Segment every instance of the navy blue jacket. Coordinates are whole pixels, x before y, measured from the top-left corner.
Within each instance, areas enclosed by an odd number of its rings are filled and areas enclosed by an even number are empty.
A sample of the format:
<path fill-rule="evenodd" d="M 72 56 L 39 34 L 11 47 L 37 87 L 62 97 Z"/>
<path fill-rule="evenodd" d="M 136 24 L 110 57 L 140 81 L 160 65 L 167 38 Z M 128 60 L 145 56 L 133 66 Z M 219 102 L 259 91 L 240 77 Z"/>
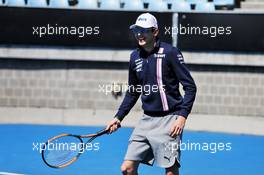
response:
<path fill-rule="evenodd" d="M 158 41 L 154 50 L 150 53 L 148 53 L 143 49 L 139 47 L 131 53 L 129 67 L 128 90 L 121 105 L 120 106 L 118 111 L 115 116 L 121 121 L 129 112 L 136 102 L 141 94 L 142 106 L 145 114 L 152 116 L 164 116 L 171 113 L 177 114 L 187 118 L 192 108 L 196 94 L 196 86 L 194 81 L 184 62 L 183 56 L 179 50 L 171 45 L 163 42 Z M 185 93 L 184 97 L 180 94 L 179 87 L 179 83 L 181 83 Z"/>

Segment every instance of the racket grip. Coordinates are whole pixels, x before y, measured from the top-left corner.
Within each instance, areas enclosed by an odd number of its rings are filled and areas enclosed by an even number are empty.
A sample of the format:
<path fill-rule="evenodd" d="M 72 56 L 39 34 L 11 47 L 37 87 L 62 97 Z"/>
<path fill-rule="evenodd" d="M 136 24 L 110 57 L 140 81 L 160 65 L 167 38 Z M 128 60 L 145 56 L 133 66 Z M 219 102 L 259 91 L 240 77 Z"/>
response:
<path fill-rule="evenodd" d="M 99 136 L 103 135 L 109 132 L 109 129 L 105 129 L 107 128 L 103 129 L 97 132 L 96 135 Z"/>

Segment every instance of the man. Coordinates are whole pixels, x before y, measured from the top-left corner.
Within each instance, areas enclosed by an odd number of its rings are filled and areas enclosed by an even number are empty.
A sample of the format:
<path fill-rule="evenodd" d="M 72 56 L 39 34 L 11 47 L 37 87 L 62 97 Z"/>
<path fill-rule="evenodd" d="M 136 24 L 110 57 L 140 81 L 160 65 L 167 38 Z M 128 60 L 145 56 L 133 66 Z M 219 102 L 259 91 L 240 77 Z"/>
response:
<path fill-rule="evenodd" d="M 140 162 L 152 166 L 154 159 L 158 166 L 165 168 L 166 175 L 179 175 L 178 169 L 180 166 L 179 157 L 180 159 L 180 151 L 179 146 L 185 122 L 191 110 L 196 94 L 196 86 L 184 62 L 182 54 L 177 48 L 173 47 L 169 44 L 159 41 L 158 34 L 159 33 L 157 19 L 149 13 L 143 13 L 137 19 L 135 24 L 130 27 L 138 43 L 138 48 L 131 53 L 129 68 L 129 78 L 128 76 L 129 87 L 124 99 L 115 117 L 108 125 L 109 133 L 116 131 L 120 126 L 121 122 L 135 104 L 141 94 L 141 97 L 144 114 L 135 128 L 130 138 L 128 147 L 124 162 L 121 167 L 121 170 L 124 175 L 137 175 L 137 170 Z M 179 92 L 179 83 L 181 83 L 185 92 L 184 99 Z"/>

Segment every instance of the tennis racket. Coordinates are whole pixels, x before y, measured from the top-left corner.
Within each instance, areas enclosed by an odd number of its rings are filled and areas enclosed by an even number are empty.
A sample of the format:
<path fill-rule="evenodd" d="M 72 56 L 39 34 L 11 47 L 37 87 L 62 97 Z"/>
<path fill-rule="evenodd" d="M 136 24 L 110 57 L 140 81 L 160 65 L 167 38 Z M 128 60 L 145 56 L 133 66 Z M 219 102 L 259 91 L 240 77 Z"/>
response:
<path fill-rule="evenodd" d="M 41 151 L 43 162 L 44 160 L 45 164 L 52 168 L 63 168 L 71 164 L 77 160 L 81 154 L 85 151 L 86 147 L 87 144 L 91 142 L 96 138 L 105 134 L 108 133 L 108 130 L 104 129 L 94 134 L 83 135 L 63 134 L 61 134 L 53 137 L 46 142 L 42 147 L 42 153 Z M 87 142 L 84 143 L 83 138 L 89 138 Z"/>

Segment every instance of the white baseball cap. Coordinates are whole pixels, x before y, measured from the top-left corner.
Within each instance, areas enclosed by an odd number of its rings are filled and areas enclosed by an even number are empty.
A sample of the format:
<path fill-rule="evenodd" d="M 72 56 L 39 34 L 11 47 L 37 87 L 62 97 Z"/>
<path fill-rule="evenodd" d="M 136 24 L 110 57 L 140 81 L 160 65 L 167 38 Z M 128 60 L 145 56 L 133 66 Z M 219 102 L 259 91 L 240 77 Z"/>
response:
<path fill-rule="evenodd" d="M 130 29 L 133 29 L 135 27 L 150 28 L 153 28 L 151 27 L 158 29 L 158 25 L 157 20 L 152 14 L 148 13 L 144 13 L 140 15 L 139 15 L 136 21 L 136 23 L 130 26 Z"/>

